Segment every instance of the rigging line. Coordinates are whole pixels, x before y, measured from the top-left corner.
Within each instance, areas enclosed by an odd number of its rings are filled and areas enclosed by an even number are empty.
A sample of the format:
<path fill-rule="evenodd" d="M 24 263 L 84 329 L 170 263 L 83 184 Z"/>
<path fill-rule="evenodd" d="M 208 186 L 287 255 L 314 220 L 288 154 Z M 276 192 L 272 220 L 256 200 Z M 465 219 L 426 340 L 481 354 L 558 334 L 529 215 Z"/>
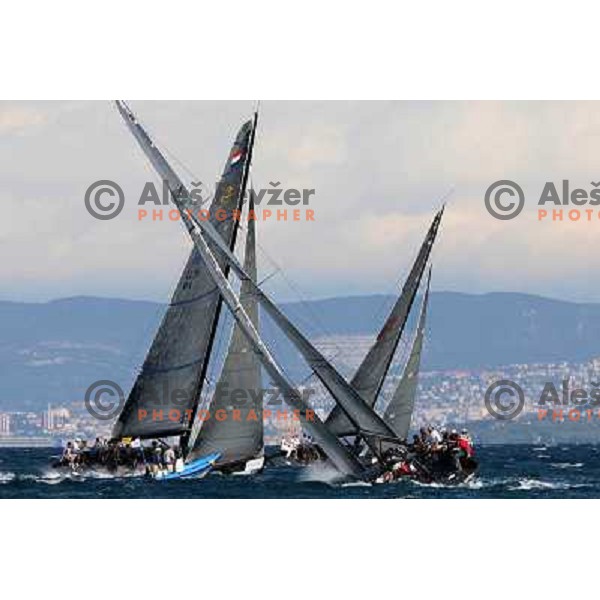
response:
<path fill-rule="evenodd" d="M 137 122 L 147 131 L 154 141 L 156 146 L 160 146 L 162 151 L 181 167 L 181 169 L 187 173 L 191 182 L 201 182 L 207 192 L 207 197 L 200 200 L 198 208 L 203 208 L 206 204 L 210 203 L 214 200 L 216 193 L 216 188 L 206 182 L 180 159 L 168 146 L 163 139 L 154 133 L 151 127 L 148 127 L 146 123 L 141 119 L 136 117 Z M 153 172 L 156 176 L 157 181 L 162 185 L 163 183 L 157 173 L 153 169 Z"/>
<path fill-rule="evenodd" d="M 283 269 L 269 254 L 262 244 L 257 243 L 261 252 L 277 270 L 281 275 L 288 287 L 298 296 L 300 305 L 304 308 L 307 313 L 311 313 L 314 324 L 321 334 L 331 338 L 332 334 L 324 325 L 320 319 L 317 312 L 307 302 L 298 286 L 286 275 Z M 389 311 L 391 307 L 388 307 L 388 302 L 383 298 L 378 309 L 374 313 L 376 320 L 380 320 L 385 309 Z M 333 359 L 347 356 L 348 350 L 341 347 L 333 341 L 333 346 L 336 352 Z M 404 279 L 405 275 L 403 272 L 396 280 L 394 286 L 394 290 L 396 294 L 401 281 Z M 451 187 L 441 198 L 442 204 L 452 192 L 455 190 Z M 399 341 L 406 346 L 406 341 Z"/>
<path fill-rule="evenodd" d="M 164 151 L 176 162 L 191 176 L 193 181 L 201 179 L 172 151 L 171 151 L 162 138 L 155 134 L 152 128 L 148 126 L 146 122 L 137 116 L 136 115 L 136 120 L 145 130 L 154 141 L 154 146 L 160 146 L 162 151 Z"/>
<path fill-rule="evenodd" d="M 305 298 L 297 285 L 286 275 L 284 270 L 268 252 L 264 246 L 257 240 L 256 244 L 261 256 L 265 258 L 271 265 L 274 269 L 274 272 L 266 278 L 260 285 L 274 276 L 280 273 L 288 288 L 298 297 L 298 303 L 304 308 L 306 313 L 312 313 L 313 326 L 317 331 L 318 335 L 331 338 L 335 336 L 326 328 L 315 309 L 311 307 L 309 301 Z M 336 352 L 336 356 L 340 355 L 342 356 L 347 355 L 348 350 L 342 348 L 334 342 L 331 343 Z M 301 319 L 310 322 L 311 316 L 300 314 Z M 240 229 L 246 232 L 247 228 L 240 222 Z"/>
<path fill-rule="evenodd" d="M 155 138 L 163 151 L 168 155 L 190 176 L 192 181 L 197 181 L 201 179 L 199 176 L 180 159 L 166 146 L 163 140 L 155 136 L 154 135 L 154 140 Z"/>
<path fill-rule="evenodd" d="M 315 323 L 321 334 L 327 336 L 331 337 L 332 335 L 323 324 L 315 310 L 310 307 L 306 298 L 300 289 L 286 274 L 282 266 L 270 255 L 265 246 L 257 239 L 256 245 L 261 254 L 271 265 L 275 271 L 264 280 L 265 281 L 280 273 L 284 281 L 290 290 L 295 293 L 298 298 L 298 303 L 302 305 L 308 312 L 312 312 Z M 247 227 L 240 223 L 240 229 L 246 231 Z M 254 181 L 252 178 L 250 189 L 254 189 Z"/>
<path fill-rule="evenodd" d="M 281 276 L 290 289 L 298 296 L 300 305 L 301 303 L 309 312 L 313 312 L 317 326 L 321 328 L 323 334 L 326 335 L 331 336 L 331 332 L 327 330 L 327 329 L 321 321 L 319 316 L 316 312 L 310 305 L 299 286 L 288 276 L 287 276 L 285 271 L 280 264 L 275 261 L 268 253 L 265 247 L 259 244 L 261 252 L 270 260 L 272 265 Z"/>
<path fill-rule="evenodd" d="M 302 298 L 300 292 L 296 290 L 291 282 L 285 275 L 283 270 L 268 254 L 262 245 L 257 241 L 256 243 L 260 250 L 272 264 L 276 269 L 256 284 L 260 287 L 275 276 L 281 274 L 286 283 L 300 298 L 299 303 L 315 315 L 317 314 L 307 301 Z M 332 361 L 341 356 L 343 357 L 347 355 L 348 351 L 342 348 L 334 342 L 331 343 L 335 352 L 332 356 Z M 333 337 L 331 333 L 326 330 L 324 326 L 320 326 L 322 336 Z M 315 318 L 317 325 L 317 330 L 319 327 L 319 319 Z M 305 315 L 303 319 L 307 319 Z M 315 374 L 313 374 L 308 377 L 311 377 Z M 245 231 L 247 229 L 242 227 Z"/>
<path fill-rule="evenodd" d="M 312 313 L 312 317 L 317 330 L 320 330 L 321 335 L 325 336 L 332 337 L 332 333 L 327 329 L 321 321 L 315 309 L 312 308 L 297 285 L 286 275 L 284 270 L 280 264 L 272 257 L 260 241 L 256 240 L 256 245 L 261 254 L 271 265 L 274 270 L 270 275 L 263 279 L 259 286 L 278 274 L 280 274 L 286 284 L 291 291 L 295 293 L 298 298 L 298 303 L 305 308 L 307 312 Z M 250 174 L 250 190 L 254 189 L 254 181 Z M 341 353 L 345 352 L 340 347 L 334 344 L 334 348 Z M 240 228 L 246 232 L 247 228 L 240 222 Z M 304 315 L 304 319 L 308 318 Z"/>
<path fill-rule="evenodd" d="M 264 278 L 258 283 L 256 284 L 260 287 L 270 279 L 274 276 L 278 274 L 278 271 L 276 270 Z"/>
<path fill-rule="evenodd" d="M 324 324 L 316 310 L 311 306 L 311 302 L 306 298 L 300 288 L 286 273 L 282 266 L 278 263 L 271 256 L 263 245 L 257 242 L 260 253 L 267 259 L 275 270 L 273 274 L 268 279 L 275 275 L 279 274 L 288 288 L 298 297 L 297 303 L 304 309 L 305 314 L 299 313 L 301 319 L 313 327 L 316 331 L 317 335 L 330 338 L 334 338 L 334 336 Z M 339 346 L 336 342 L 332 342 L 333 347 L 337 353 L 343 355 L 348 352 Z"/>

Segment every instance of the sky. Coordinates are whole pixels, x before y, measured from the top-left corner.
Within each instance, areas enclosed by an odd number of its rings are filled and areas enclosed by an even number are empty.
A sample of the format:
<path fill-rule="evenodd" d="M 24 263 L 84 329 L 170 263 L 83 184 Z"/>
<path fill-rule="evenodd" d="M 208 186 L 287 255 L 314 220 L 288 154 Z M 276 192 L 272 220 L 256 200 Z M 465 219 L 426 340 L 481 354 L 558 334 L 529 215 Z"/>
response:
<path fill-rule="evenodd" d="M 434 214 L 450 190 L 447 206 L 433 257 L 432 289 L 476 293 L 499 291 L 523 292 L 576 301 L 600 302 L 600 278 L 596 277 L 600 219 L 590 222 L 537 222 L 537 200 L 545 182 L 567 180 L 589 191 L 591 181 L 599 181 L 600 102 L 415 102 L 262 102 L 251 179 L 256 188 L 269 188 L 271 182 L 282 182 L 280 187 L 315 190 L 310 203 L 315 222 L 258 222 L 261 278 L 273 274 L 272 260 L 282 268 L 269 279 L 269 288 L 280 300 L 397 292 Z M 139 222 L 137 200 L 146 181 L 157 181 L 149 164 L 110 101 L 77 101 L 69 102 L 0 102 L 0 201 L 4 215 L 0 222 L 0 300 L 43 301 L 64 297 L 86 295 L 167 301 L 192 246 L 180 222 Z M 130 101 L 130 105 L 186 182 L 197 178 L 210 183 L 219 178 L 239 126 L 252 115 L 255 101 L 215 102 Z M 95 220 L 84 208 L 86 188 L 99 179 L 116 180 L 126 193 L 126 205 L 120 216 L 108 221 Z M 526 194 L 525 210 L 514 220 L 496 221 L 484 207 L 484 193 L 493 182 L 503 179 L 517 181 Z"/>

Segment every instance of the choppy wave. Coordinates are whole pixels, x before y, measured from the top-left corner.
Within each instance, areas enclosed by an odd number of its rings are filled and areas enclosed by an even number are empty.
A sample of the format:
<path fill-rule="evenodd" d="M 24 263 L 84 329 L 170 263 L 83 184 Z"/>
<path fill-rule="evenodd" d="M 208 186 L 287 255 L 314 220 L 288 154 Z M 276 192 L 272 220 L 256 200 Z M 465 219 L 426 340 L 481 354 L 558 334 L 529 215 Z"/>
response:
<path fill-rule="evenodd" d="M 413 480 L 409 480 L 411 484 L 419 487 L 435 489 L 480 489 L 485 486 L 485 482 L 481 479 L 476 477 L 465 481 L 456 483 L 448 482 L 447 483 L 437 482 L 426 483 Z"/>
<path fill-rule="evenodd" d="M 0 484 L 4 484 L 9 483 L 15 479 L 15 473 L 11 472 L 0 472 Z"/>
<path fill-rule="evenodd" d="M 465 482 L 422 484 L 407 479 L 385 485 L 373 485 L 366 483 L 340 483 L 337 471 L 325 463 L 314 463 L 307 467 L 289 466 L 282 463 L 268 466 L 261 474 L 245 477 L 230 477 L 213 474 L 201 479 L 152 482 L 132 474 L 115 476 L 105 471 L 87 471 L 82 474 L 71 473 L 50 467 L 48 452 L 40 449 L 25 450 L 0 449 L 0 497 L 75 498 L 280 498 L 542 498 L 564 497 L 600 498 L 600 461 L 592 460 L 598 447 L 590 446 L 491 446 L 478 449 L 478 456 L 481 467 L 476 476 Z"/>
<path fill-rule="evenodd" d="M 328 462 L 317 461 L 301 469 L 298 479 L 299 482 L 313 482 L 324 483 L 330 485 L 334 485 L 340 481 L 340 473 Z"/>
<path fill-rule="evenodd" d="M 566 482 L 553 482 L 536 479 L 524 478 L 518 480 L 515 485 L 509 487 L 508 489 L 514 491 L 550 490 L 556 490 L 567 489 L 572 486 Z"/>
<path fill-rule="evenodd" d="M 341 487 L 372 487 L 373 484 L 368 482 L 361 481 L 357 481 L 355 482 L 349 482 L 343 483 L 342 482 Z"/>

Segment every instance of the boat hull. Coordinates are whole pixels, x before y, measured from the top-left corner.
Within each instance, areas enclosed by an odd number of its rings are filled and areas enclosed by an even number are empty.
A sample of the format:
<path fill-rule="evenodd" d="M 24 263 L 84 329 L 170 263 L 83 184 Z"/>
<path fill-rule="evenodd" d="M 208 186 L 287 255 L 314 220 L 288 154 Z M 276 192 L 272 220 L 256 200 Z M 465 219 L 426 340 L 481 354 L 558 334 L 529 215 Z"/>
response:
<path fill-rule="evenodd" d="M 198 478 L 207 474 L 211 471 L 216 461 L 221 457 L 221 453 L 210 453 L 186 464 L 182 468 L 172 472 L 164 470 L 153 472 L 150 465 L 144 463 L 140 463 L 135 467 L 124 466 L 122 465 L 115 468 L 108 468 L 99 464 L 93 465 L 85 465 L 77 468 L 63 464 L 57 460 L 52 466 L 57 472 L 68 476 L 89 477 L 112 477 L 116 478 L 133 477 L 148 477 L 158 480 L 167 480 L 194 477 Z"/>
<path fill-rule="evenodd" d="M 211 471 L 216 461 L 221 457 L 221 453 L 213 453 L 194 460 L 189 463 L 185 464 L 181 471 L 169 472 L 162 474 L 157 474 L 155 478 L 162 481 L 169 480 L 188 478 L 192 477 L 196 478 L 203 477 Z"/>

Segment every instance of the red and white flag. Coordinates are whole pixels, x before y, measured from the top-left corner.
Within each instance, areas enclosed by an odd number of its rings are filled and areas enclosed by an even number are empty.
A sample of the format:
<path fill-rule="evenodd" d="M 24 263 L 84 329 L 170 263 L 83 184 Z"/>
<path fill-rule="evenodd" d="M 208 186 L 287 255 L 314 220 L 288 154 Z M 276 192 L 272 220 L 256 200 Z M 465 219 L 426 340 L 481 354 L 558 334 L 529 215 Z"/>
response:
<path fill-rule="evenodd" d="M 230 166 L 234 166 L 236 164 L 242 159 L 243 153 L 241 149 L 234 149 L 230 157 Z"/>

